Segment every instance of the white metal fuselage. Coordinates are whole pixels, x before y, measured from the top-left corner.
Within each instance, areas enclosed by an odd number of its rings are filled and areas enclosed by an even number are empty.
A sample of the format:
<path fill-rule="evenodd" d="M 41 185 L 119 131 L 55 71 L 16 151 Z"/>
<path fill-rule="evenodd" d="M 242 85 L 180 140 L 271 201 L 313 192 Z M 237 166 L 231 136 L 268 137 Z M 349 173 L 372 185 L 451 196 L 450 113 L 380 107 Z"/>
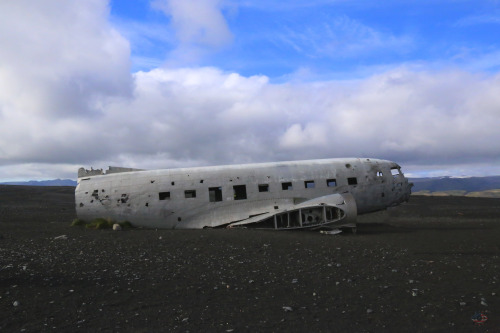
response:
<path fill-rule="evenodd" d="M 356 215 L 384 209 L 398 204 L 409 199 L 411 186 L 401 172 L 398 164 L 386 160 L 359 158 L 347 158 L 221 166 L 154 170 L 129 171 L 121 168 L 116 171 L 112 168 L 106 173 L 80 169 L 77 187 L 75 193 L 77 215 L 81 219 L 90 221 L 95 218 L 110 218 L 117 221 L 130 221 L 133 225 L 155 228 L 198 228 L 242 225 L 280 229 L 290 229 L 329 226 L 339 226 L 355 223 Z"/>

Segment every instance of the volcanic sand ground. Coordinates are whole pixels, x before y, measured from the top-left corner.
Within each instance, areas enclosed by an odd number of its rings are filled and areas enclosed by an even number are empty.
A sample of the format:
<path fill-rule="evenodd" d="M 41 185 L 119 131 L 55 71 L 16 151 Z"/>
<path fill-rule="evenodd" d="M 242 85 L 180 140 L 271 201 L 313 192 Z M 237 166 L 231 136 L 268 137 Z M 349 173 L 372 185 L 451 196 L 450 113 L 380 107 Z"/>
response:
<path fill-rule="evenodd" d="M 188 230 L 128 230 L 119 232 L 71 227 L 70 223 L 75 217 L 73 187 L 36 187 L 0 186 L 0 332 L 75 331 L 152 332 L 159 331 L 196 332 L 500 332 L 500 199 L 452 197 L 412 197 L 409 203 L 386 211 L 359 217 L 358 234 L 344 233 L 332 236 L 308 231 L 281 232 L 244 229 Z M 475 327 L 470 318 L 478 310 L 489 317 L 482 327 Z"/>

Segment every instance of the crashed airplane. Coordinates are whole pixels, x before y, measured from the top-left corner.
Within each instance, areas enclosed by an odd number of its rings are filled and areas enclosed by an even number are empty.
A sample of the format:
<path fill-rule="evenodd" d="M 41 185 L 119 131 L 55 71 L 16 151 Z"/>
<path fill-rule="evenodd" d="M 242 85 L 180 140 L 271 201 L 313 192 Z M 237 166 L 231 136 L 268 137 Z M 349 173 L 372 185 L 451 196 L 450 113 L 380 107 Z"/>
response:
<path fill-rule="evenodd" d="M 412 185 L 404 176 L 398 164 L 387 160 L 360 158 L 348 158 L 218 166 L 156 170 L 146 170 L 112 167 L 106 171 L 80 168 L 78 172 L 78 184 L 75 191 L 76 209 L 79 218 L 88 221 L 98 218 L 108 218 L 119 221 L 128 221 L 138 227 L 181 229 L 193 229 L 227 227 L 249 227 L 281 230 L 350 227 L 355 227 L 357 215 L 382 210 L 409 200 Z"/>

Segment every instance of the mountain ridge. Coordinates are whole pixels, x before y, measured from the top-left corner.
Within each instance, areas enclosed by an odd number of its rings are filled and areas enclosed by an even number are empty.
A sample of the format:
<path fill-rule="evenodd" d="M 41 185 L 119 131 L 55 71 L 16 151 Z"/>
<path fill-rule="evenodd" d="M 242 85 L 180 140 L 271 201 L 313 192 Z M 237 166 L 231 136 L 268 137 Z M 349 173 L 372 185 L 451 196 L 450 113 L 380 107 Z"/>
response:
<path fill-rule="evenodd" d="M 0 183 L 0 185 L 11 185 L 32 186 L 76 186 L 77 184 L 78 183 L 74 180 L 68 179 L 55 179 L 51 180 L 45 180 L 39 181 L 33 180 L 21 182 L 4 182 Z"/>
<path fill-rule="evenodd" d="M 489 190 L 500 189 L 500 176 L 486 176 L 484 177 L 468 177 L 464 178 L 446 177 L 415 178 L 409 178 L 409 181 L 414 183 L 414 187 L 412 188 L 412 192 L 428 191 L 432 192 L 443 191 L 455 191 L 459 190 L 469 192 L 485 191 Z"/>

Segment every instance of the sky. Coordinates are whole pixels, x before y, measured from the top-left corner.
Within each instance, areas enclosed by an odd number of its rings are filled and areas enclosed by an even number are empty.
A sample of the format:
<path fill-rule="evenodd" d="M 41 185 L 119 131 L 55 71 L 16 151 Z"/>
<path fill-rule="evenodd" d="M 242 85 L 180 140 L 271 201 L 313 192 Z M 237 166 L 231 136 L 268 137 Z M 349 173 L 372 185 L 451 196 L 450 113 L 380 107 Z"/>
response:
<path fill-rule="evenodd" d="M 409 177 L 500 175 L 500 1 L 496 0 L 376 0 L 152 0 L 96 0 L 76 1 L 54 0 L 0 1 L 0 181 L 38 180 L 61 178 L 76 179 L 78 168 L 118 166 L 151 169 L 343 157 L 381 158 L 398 162 Z"/>

